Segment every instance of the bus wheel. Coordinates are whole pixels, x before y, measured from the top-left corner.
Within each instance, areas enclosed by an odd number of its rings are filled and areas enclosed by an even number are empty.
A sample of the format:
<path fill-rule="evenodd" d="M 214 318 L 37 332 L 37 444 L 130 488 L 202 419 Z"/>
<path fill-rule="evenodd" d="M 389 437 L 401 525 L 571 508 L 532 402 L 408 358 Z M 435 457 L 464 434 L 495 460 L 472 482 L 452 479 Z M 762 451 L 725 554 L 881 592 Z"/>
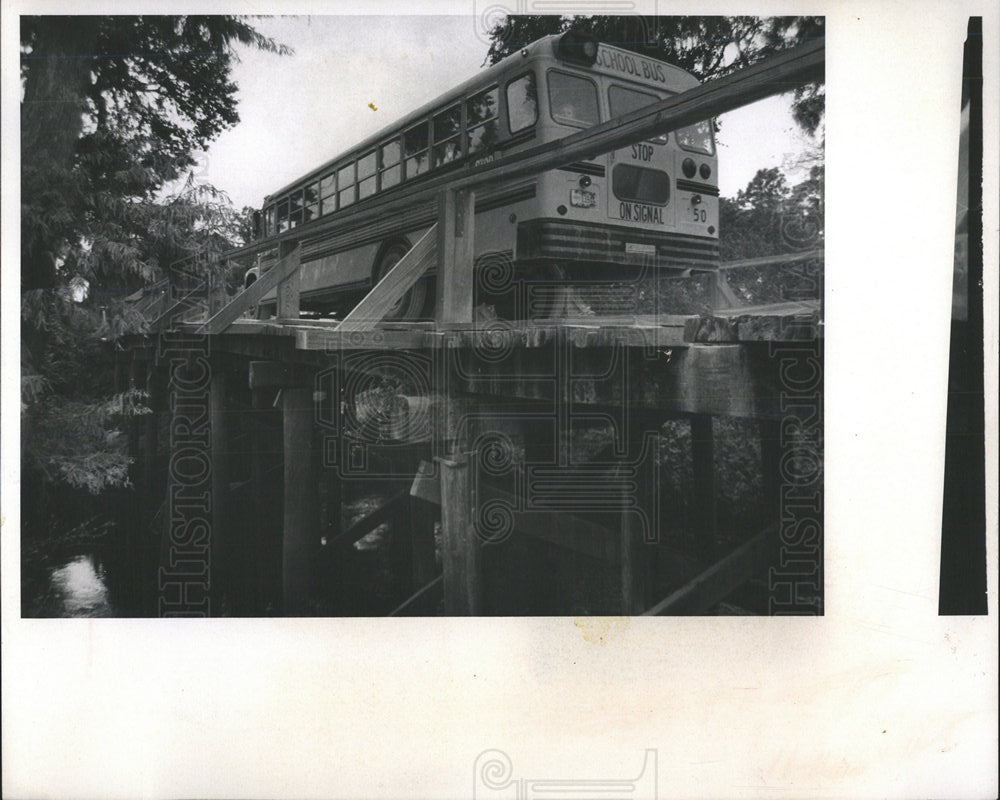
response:
<path fill-rule="evenodd" d="M 409 291 L 405 294 L 387 311 L 382 319 L 390 321 L 412 321 L 420 319 L 424 316 L 429 294 L 428 287 L 428 279 L 425 277 L 418 280 Z M 374 284 L 378 283 L 402 258 L 410 250 L 404 242 L 396 242 L 383 250 L 378 260 L 374 273 Z"/>

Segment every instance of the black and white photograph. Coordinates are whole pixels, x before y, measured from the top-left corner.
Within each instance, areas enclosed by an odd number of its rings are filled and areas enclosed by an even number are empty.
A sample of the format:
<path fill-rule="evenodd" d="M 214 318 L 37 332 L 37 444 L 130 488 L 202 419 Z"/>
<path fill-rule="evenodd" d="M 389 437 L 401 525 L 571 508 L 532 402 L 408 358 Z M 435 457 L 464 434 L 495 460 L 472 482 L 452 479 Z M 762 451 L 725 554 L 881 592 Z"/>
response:
<path fill-rule="evenodd" d="M 335 69 L 357 39 L 382 24 L 378 17 L 22 17 L 22 547 L 23 616 L 719 615 L 823 614 L 823 430 L 824 22 L 822 17 L 503 16 L 478 36 L 466 17 L 395 17 L 386 31 L 386 49 L 409 55 L 320 109 L 342 87 L 320 81 L 319 58 Z"/>
<path fill-rule="evenodd" d="M 237 7 L 68 5 L 26 0 L 3 13 L 3 481 L 4 797 L 988 797 L 996 795 L 997 639 L 997 161 L 998 10 L 976 0 L 954 5 L 920 0 L 913 15 L 888 2 L 738 6 L 621 2 L 414 3 Z"/>

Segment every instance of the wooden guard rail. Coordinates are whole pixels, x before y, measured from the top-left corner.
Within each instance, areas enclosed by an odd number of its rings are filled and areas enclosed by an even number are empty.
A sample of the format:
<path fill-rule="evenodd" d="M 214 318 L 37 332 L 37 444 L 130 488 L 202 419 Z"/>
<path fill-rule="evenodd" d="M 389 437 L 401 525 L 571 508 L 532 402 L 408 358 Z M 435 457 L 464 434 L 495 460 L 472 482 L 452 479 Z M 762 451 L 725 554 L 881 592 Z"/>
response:
<path fill-rule="evenodd" d="M 437 324 L 442 327 L 462 327 L 472 324 L 472 220 L 475 188 L 492 183 L 534 175 L 579 160 L 597 156 L 727 112 L 806 83 L 824 80 L 825 42 L 820 39 L 789 49 L 753 66 L 569 136 L 534 147 L 468 173 L 448 172 L 400 189 L 388 197 L 377 196 L 355 208 L 336 213 L 308 232 L 311 238 L 334 228 L 347 231 L 364 227 L 375 220 L 421 203 L 438 202 L 438 224 L 390 272 L 344 322 L 356 331 L 372 329 L 382 316 L 421 276 L 435 260 L 432 245 L 437 252 L 438 270 Z M 301 232 L 293 230 L 276 237 L 284 255 L 278 263 L 206 321 L 199 330 L 205 333 L 220 333 L 277 287 L 280 305 L 297 309 Z M 230 252 L 229 257 L 252 254 L 276 243 L 271 239 L 266 245 L 259 243 Z M 283 300 L 283 290 L 295 296 Z"/>

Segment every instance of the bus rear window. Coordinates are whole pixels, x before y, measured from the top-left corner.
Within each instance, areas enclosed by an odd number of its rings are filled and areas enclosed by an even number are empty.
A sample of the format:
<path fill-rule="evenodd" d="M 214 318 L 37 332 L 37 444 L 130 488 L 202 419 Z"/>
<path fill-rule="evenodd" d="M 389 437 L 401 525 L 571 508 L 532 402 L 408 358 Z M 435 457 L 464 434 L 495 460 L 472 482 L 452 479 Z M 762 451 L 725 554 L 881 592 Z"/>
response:
<path fill-rule="evenodd" d="M 663 206 L 669 201 L 670 193 L 670 181 L 668 175 L 661 171 L 624 164 L 619 164 L 614 167 L 612 175 L 612 186 L 615 196 L 622 200 Z"/>
<path fill-rule="evenodd" d="M 629 88 L 613 85 L 608 90 L 609 105 L 611 117 L 619 117 L 648 106 L 662 99 L 657 95 Z M 649 140 L 658 144 L 666 144 L 668 136 L 662 135 Z"/>
<path fill-rule="evenodd" d="M 676 135 L 679 146 L 690 151 L 710 155 L 714 154 L 714 142 L 710 122 L 706 120 L 684 128 L 678 129 Z"/>
<path fill-rule="evenodd" d="M 599 123 L 598 101 L 596 86 L 588 79 L 560 72 L 553 71 L 548 73 L 548 81 L 550 112 L 554 120 L 561 123 L 581 127 L 587 127 Z"/>

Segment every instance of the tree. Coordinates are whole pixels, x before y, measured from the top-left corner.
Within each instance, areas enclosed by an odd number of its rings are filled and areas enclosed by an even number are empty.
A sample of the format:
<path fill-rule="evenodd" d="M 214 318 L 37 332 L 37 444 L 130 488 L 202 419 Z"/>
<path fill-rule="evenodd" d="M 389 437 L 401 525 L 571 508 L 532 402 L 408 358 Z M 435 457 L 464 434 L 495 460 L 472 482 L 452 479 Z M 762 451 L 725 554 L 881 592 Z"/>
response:
<path fill-rule="evenodd" d="M 720 198 L 720 253 L 723 261 L 751 259 L 774 255 L 799 254 L 821 249 L 823 245 L 823 210 L 824 167 L 819 163 L 811 166 L 808 178 L 789 188 L 784 172 L 775 167 L 758 170 L 745 189 L 738 191 L 735 198 Z M 726 272 L 730 285 L 743 300 L 749 303 L 775 302 L 794 297 L 817 297 L 822 276 L 822 256 L 789 266 L 773 265 L 739 267 Z"/>
<path fill-rule="evenodd" d="M 280 53 L 291 52 L 258 33 L 244 19 L 229 16 L 83 17 L 23 17 L 21 22 L 22 132 L 22 289 L 55 288 L 61 251 L 74 249 L 86 257 L 77 261 L 105 280 L 149 279 L 159 265 L 144 259 L 135 242 L 149 223 L 147 204 L 165 184 L 177 179 L 193 162 L 194 153 L 239 119 L 236 109 L 236 86 L 230 79 L 236 43 Z"/>
<path fill-rule="evenodd" d="M 123 295 L 161 276 L 168 265 L 195 252 L 221 250 L 239 242 L 244 225 L 224 194 L 190 177 L 178 192 L 162 198 L 163 189 L 191 169 L 196 152 L 239 119 L 232 70 L 238 45 L 284 54 L 291 51 L 258 33 L 244 18 L 229 16 L 21 17 L 22 279 L 22 472 L 24 528 L 38 534 L 52 508 L 50 493 L 68 488 L 93 493 L 127 484 L 129 463 L 120 429 L 125 419 L 144 412 L 142 391 L 110 394 L 113 338 L 140 323 L 122 303 Z"/>
<path fill-rule="evenodd" d="M 824 25 L 822 17 L 785 17 L 767 18 L 740 16 L 728 17 L 566 16 L 511 15 L 498 22 L 490 32 L 491 44 L 485 60 L 492 65 L 538 38 L 572 28 L 588 31 L 607 43 L 680 66 L 704 81 L 734 72 L 805 39 L 824 36 Z M 806 132 L 813 136 L 821 125 L 824 107 L 823 86 L 812 84 L 796 90 L 793 101 L 793 116 Z"/>

